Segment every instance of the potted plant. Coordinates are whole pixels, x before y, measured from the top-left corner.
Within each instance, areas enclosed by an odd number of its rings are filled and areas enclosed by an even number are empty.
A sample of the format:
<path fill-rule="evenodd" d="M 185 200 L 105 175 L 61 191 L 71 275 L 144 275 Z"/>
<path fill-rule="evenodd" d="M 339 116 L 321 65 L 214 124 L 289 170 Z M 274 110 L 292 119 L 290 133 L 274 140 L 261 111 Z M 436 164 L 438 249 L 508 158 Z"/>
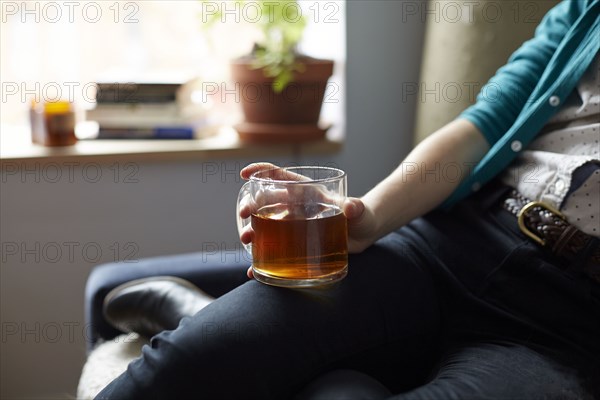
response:
<path fill-rule="evenodd" d="M 232 77 L 239 92 L 244 121 L 235 126 L 242 140 L 252 142 L 290 142 L 311 140 L 324 137 L 328 128 L 319 126 L 319 117 L 328 79 L 333 74 L 333 61 L 317 59 L 300 54 L 297 49 L 307 22 L 296 0 L 279 0 L 277 1 L 239 1 L 235 3 L 241 7 L 251 2 L 257 18 L 252 21 L 261 32 L 262 39 L 255 44 L 250 54 L 231 61 Z M 221 11 L 213 10 L 206 20 L 205 28 L 221 20 Z"/>

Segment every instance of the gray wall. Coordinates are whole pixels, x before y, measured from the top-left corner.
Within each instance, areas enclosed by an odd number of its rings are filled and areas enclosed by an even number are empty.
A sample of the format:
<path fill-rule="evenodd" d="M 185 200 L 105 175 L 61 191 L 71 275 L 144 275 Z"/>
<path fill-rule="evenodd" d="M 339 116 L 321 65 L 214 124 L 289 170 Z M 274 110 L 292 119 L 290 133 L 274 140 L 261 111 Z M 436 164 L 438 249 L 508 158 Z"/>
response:
<path fill-rule="evenodd" d="M 56 179 L 56 170 L 35 163 L 28 167 L 40 174 L 38 183 L 35 172 L 10 174 L 3 170 L 0 198 L 2 257 L 0 288 L 2 329 L 0 398 L 43 397 L 73 395 L 85 356 L 83 305 L 84 286 L 90 270 L 99 262 L 202 250 L 208 246 L 235 248 L 238 244 L 234 218 L 235 199 L 241 183 L 233 172 L 252 160 L 221 159 L 178 162 L 135 162 L 133 166 L 121 161 L 101 164 L 99 169 L 83 160 L 73 167 L 60 163 L 62 178 Z M 423 35 L 423 24 L 420 18 L 402 20 L 404 1 L 350 1 L 347 5 L 347 103 L 346 140 L 343 150 L 337 155 L 301 158 L 285 157 L 271 160 L 280 163 L 299 162 L 334 163 L 348 171 L 350 192 L 354 195 L 362 194 L 390 172 L 408 151 L 411 144 L 415 109 L 414 104 L 399 101 L 401 82 L 417 82 Z M 129 173 L 135 182 L 124 182 Z"/>

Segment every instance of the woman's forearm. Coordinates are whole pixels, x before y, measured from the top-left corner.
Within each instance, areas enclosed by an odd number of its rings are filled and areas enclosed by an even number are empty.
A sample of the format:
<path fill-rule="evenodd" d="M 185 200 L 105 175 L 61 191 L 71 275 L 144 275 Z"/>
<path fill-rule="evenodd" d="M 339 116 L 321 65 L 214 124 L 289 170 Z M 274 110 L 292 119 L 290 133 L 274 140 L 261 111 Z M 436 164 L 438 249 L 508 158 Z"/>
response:
<path fill-rule="evenodd" d="M 362 198 L 365 205 L 375 215 L 376 225 L 376 236 L 380 237 L 398 228 L 438 206 L 454 191 L 462 179 L 466 177 L 471 170 L 489 149 L 488 144 L 475 125 L 465 119 L 459 119 L 448 124 L 417 145 L 395 171 L 382 181 Z"/>

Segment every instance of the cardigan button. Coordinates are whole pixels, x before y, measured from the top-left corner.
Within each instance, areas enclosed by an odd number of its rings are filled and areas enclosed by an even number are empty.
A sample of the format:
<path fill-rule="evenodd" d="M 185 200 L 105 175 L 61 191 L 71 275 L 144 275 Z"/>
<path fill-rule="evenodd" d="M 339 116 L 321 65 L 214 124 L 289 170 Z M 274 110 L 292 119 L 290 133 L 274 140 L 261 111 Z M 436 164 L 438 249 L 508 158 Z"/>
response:
<path fill-rule="evenodd" d="M 522 150 L 522 144 L 520 141 L 516 140 L 512 142 L 510 148 L 511 146 L 511 150 L 515 152 L 518 152 Z"/>
<path fill-rule="evenodd" d="M 482 186 L 480 182 L 476 182 L 472 184 L 471 189 L 474 192 L 476 192 L 481 189 L 481 185 Z"/>
<path fill-rule="evenodd" d="M 549 98 L 549 104 L 554 107 L 556 107 L 561 104 L 559 103 L 561 102 L 559 97 L 554 95 Z"/>

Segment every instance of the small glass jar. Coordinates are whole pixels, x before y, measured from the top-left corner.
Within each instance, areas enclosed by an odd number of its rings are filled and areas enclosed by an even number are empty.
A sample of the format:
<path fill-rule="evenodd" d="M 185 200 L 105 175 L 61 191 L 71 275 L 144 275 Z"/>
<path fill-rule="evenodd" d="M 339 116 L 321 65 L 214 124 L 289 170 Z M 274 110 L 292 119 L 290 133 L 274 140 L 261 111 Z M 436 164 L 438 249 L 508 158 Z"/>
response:
<path fill-rule="evenodd" d="M 32 138 L 32 142 L 46 146 L 65 146 L 74 145 L 77 141 L 75 134 L 75 114 L 72 103 L 65 101 L 55 101 L 57 102 L 32 103 L 30 115 Z"/>

